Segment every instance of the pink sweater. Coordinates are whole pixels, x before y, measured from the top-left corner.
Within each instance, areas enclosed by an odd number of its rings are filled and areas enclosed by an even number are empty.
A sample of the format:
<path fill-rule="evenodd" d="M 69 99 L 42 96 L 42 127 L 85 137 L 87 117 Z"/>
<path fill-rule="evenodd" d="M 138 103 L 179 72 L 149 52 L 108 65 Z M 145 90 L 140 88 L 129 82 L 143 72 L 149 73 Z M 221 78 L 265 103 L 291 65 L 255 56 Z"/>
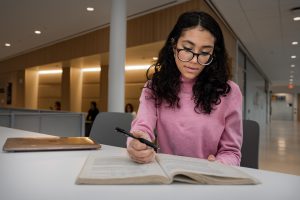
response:
<path fill-rule="evenodd" d="M 242 136 L 242 96 L 239 87 L 232 81 L 228 82 L 231 87 L 230 91 L 225 97 L 221 97 L 221 103 L 217 105 L 210 115 L 204 114 L 197 114 L 194 110 L 194 103 L 192 99 L 192 87 L 195 80 L 182 80 L 181 89 L 179 95 L 181 107 L 173 109 L 164 104 L 156 108 L 153 99 L 148 97 L 152 95 L 150 89 L 144 88 L 141 95 L 139 109 L 136 117 L 132 124 L 131 131 L 138 130 L 148 133 L 152 141 L 155 139 L 153 129 L 157 129 L 159 152 L 164 153 L 192 157 L 207 159 L 210 154 L 215 155 L 217 160 L 225 164 L 236 165 L 240 164 Z"/>

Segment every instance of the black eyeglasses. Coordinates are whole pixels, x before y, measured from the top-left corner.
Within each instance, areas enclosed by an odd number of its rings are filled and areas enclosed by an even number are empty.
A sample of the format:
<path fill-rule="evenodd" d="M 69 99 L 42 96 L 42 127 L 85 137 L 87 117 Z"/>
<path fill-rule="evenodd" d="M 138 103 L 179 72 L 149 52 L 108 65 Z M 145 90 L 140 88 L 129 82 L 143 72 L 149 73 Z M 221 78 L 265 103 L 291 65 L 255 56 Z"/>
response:
<path fill-rule="evenodd" d="M 207 52 L 195 53 L 188 49 L 184 49 L 175 48 L 177 52 L 177 56 L 180 61 L 187 62 L 191 61 L 194 57 L 195 56 L 197 56 L 197 62 L 201 65 L 210 65 L 213 60 L 213 55 Z"/>

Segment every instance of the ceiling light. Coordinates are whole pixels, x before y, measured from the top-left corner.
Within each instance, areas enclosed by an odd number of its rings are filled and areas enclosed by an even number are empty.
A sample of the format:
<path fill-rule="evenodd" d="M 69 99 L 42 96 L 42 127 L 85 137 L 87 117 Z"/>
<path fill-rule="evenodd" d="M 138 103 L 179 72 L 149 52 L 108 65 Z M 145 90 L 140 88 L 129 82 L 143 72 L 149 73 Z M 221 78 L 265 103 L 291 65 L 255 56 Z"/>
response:
<path fill-rule="evenodd" d="M 101 71 L 101 67 L 96 67 L 94 68 L 82 68 L 81 71 L 84 72 L 97 72 Z"/>
<path fill-rule="evenodd" d="M 158 57 L 153 57 L 152 59 L 156 61 L 157 59 L 158 61 Z"/>
<path fill-rule="evenodd" d="M 296 58 L 296 55 L 292 55 L 291 58 L 294 59 Z"/>
<path fill-rule="evenodd" d="M 87 7 L 86 10 L 90 12 L 94 11 L 94 8 L 92 7 Z"/>
<path fill-rule="evenodd" d="M 294 17 L 293 20 L 296 21 L 300 21 L 300 16 L 296 16 L 298 17 Z"/>
<path fill-rule="evenodd" d="M 292 45 L 298 45 L 298 41 L 294 41 L 293 40 Z"/>
<path fill-rule="evenodd" d="M 291 64 L 291 67 L 294 68 L 295 66 L 295 64 Z"/>
<path fill-rule="evenodd" d="M 294 7 L 290 9 L 292 16 L 294 21 L 300 21 L 300 7 Z"/>
<path fill-rule="evenodd" d="M 58 74 L 62 73 L 62 70 L 60 69 L 58 70 L 42 70 L 37 73 L 39 74 Z"/>
<path fill-rule="evenodd" d="M 38 35 L 41 34 L 41 31 L 37 30 L 35 30 L 34 33 Z"/>
<path fill-rule="evenodd" d="M 290 82 L 293 82 L 293 79 L 289 79 Z"/>
<path fill-rule="evenodd" d="M 290 75 L 290 78 L 294 78 L 294 76 L 292 75 Z"/>
<path fill-rule="evenodd" d="M 9 43 L 5 43 L 4 46 L 9 47 L 12 45 Z"/>

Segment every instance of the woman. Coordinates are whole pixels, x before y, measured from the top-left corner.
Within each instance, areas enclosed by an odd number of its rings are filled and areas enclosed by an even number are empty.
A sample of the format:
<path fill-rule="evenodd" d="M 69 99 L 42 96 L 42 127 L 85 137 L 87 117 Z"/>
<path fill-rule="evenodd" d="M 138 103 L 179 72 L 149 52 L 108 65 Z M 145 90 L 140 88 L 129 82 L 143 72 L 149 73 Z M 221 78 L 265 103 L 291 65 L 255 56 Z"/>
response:
<path fill-rule="evenodd" d="M 87 121 L 93 122 L 98 114 L 99 112 L 99 108 L 98 110 L 97 105 L 95 101 L 92 101 L 90 104 L 90 109 L 88 110 L 88 114 L 86 118 L 86 122 Z"/>
<path fill-rule="evenodd" d="M 152 141 L 156 140 L 160 148 L 159 152 L 163 153 L 208 159 L 230 165 L 239 165 L 241 154 L 242 132 L 242 96 L 238 86 L 228 79 L 228 61 L 222 32 L 216 21 L 209 15 L 203 12 L 188 12 L 181 15 L 166 41 L 154 66 L 155 71 L 151 78 L 144 87 L 140 98 L 140 104 L 137 116 L 132 124 L 131 131 L 134 135 Z M 154 150 L 134 139 L 127 139 L 127 150 L 131 159 L 139 163 L 147 163 L 152 161 L 156 155 Z M 155 128 L 157 133 L 157 139 L 154 133 Z"/>
<path fill-rule="evenodd" d="M 133 120 L 136 116 L 136 111 L 135 113 L 134 108 L 132 104 L 128 103 L 125 105 L 125 112 L 127 113 L 131 113 L 133 118 Z"/>

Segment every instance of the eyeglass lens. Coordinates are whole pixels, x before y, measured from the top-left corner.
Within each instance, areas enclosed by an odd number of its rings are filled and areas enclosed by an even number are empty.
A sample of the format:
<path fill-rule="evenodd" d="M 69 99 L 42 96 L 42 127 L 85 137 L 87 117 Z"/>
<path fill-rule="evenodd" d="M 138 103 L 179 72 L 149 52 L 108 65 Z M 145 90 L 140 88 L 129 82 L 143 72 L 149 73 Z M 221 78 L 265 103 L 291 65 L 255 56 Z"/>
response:
<path fill-rule="evenodd" d="M 191 61 L 194 57 L 195 55 L 197 58 L 197 60 L 199 64 L 204 65 L 209 65 L 212 61 L 213 57 L 208 53 L 204 53 L 196 54 L 191 51 L 190 51 L 183 49 L 178 49 L 178 53 L 177 55 L 179 60 L 184 61 L 182 62 L 187 62 Z"/>

